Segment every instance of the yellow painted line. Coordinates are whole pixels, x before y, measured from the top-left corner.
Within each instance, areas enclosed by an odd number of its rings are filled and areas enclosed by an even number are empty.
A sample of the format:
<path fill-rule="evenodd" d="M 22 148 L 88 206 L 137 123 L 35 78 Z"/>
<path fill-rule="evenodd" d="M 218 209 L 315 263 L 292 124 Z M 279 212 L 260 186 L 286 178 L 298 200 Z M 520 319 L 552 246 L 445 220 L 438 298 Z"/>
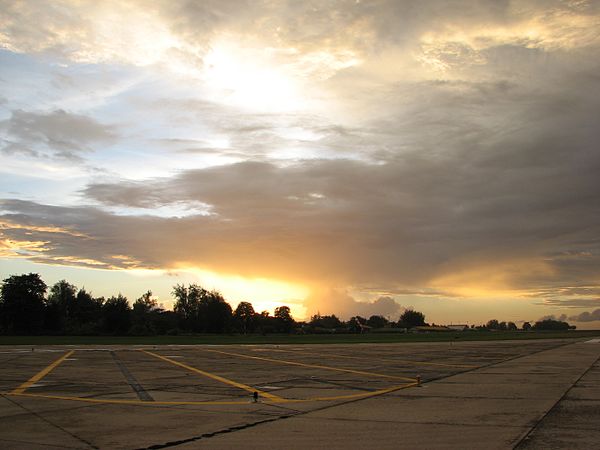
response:
<path fill-rule="evenodd" d="M 152 352 L 144 350 L 140 350 L 142 352 L 186 369 L 217 381 L 251 392 L 258 392 L 258 394 L 275 402 L 285 400 L 280 397 L 244 384 L 201 370 L 164 356 L 162 356 Z"/>
<path fill-rule="evenodd" d="M 103 404 L 115 404 L 136 405 L 151 406 L 196 405 L 243 405 L 252 404 L 252 402 L 247 400 L 239 401 L 153 401 L 151 402 L 139 400 L 115 399 L 105 399 L 52 395 L 41 394 L 19 393 L 10 392 L 4 395 L 12 395 L 25 397 L 49 399 L 55 400 L 76 401 L 88 403 Z M 268 401 L 262 402 L 267 404 L 272 403 L 299 403 L 328 401 L 343 400 L 372 397 L 415 386 L 417 386 L 417 383 L 410 383 L 375 391 L 362 393 L 327 397 L 316 397 L 304 399 L 289 399 L 281 398 L 271 402 Z"/>
<path fill-rule="evenodd" d="M 56 360 L 48 366 L 32 377 L 27 381 L 11 392 L 11 394 L 22 394 L 34 384 L 42 379 L 47 375 L 53 370 L 67 358 L 75 352 L 72 350 Z"/>
<path fill-rule="evenodd" d="M 206 349 L 203 351 L 218 353 L 233 356 L 250 359 L 260 360 L 283 364 L 299 366 L 334 371 L 349 373 L 367 376 L 386 378 L 393 379 L 397 379 L 414 382 L 417 381 L 413 378 L 404 377 L 357 370 L 344 368 L 339 368 L 314 364 L 310 364 L 284 360 L 275 359 L 263 357 L 246 355 L 237 353 Z"/>
<path fill-rule="evenodd" d="M 167 405 L 239 405 L 252 403 L 248 400 L 240 401 L 146 401 L 138 400 L 116 399 L 105 399 L 65 396 L 56 395 L 34 394 L 25 393 L 19 394 L 15 394 L 11 392 L 7 395 L 14 395 L 28 397 L 51 399 L 58 400 L 75 401 L 100 404 L 121 404 L 154 406 Z"/>
<path fill-rule="evenodd" d="M 383 359 L 377 359 L 377 361 L 388 362 L 406 363 L 414 365 L 423 365 L 436 366 L 456 368 L 476 368 L 481 367 L 476 365 L 458 364 L 449 364 L 419 361 L 406 360 L 390 359 L 385 358 Z M 293 353 L 299 355 L 306 355 L 323 357 L 323 356 L 327 357 L 343 359 L 369 360 L 368 358 L 358 357 L 355 356 L 339 355 L 322 354 L 309 352 L 299 352 L 290 350 L 276 349 L 272 350 L 278 352 Z"/>

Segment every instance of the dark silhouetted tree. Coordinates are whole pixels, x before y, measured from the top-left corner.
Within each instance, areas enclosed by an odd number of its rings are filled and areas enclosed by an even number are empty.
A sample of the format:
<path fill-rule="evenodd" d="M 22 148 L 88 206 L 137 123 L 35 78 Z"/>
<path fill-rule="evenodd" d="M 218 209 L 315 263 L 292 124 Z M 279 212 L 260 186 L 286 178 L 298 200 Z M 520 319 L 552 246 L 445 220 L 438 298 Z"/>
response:
<path fill-rule="evenodd" d="M 256 326 L 257 319 L 256 317 L 256 313 L 251 303 L 249 302 L 241 301 L 237 306 L 233 314 L 234 323 L 237 330 L 244 334 L 253 332 Z"/>
<path fill-rule="evenodd" d="M 424 326 L 426 325 L 425 321 L 425 317 L 423 313 L 411 309 L 407 309 L 400 317 L 398 323 L 398 327 L 403 328 L 410 328 L 418 326 Z"/>
<path fill-rule="evenodd" d="M 514 322 L 510 321 L 507 323 L 507 327 L 506 327 L 508 331 L 516 331 L 518 329 L 517 326 Z"/>
<path fill-rule="evenodd" d="M 19 275 L 14 275 L 4 280 L 0 292 L 0 319 L 4 332 L 12 334 L 37 334 L 41 333 L 44 323 L 45 294 L 47 287 L 38 274 L 34 273 Z"/>
<path fill-rule="evenodd" d="M 103 326 L 104 319 L 102 310 L 104 301 L 103 297 L 97 298 L 93 298 L 91 294 L 83 288 L 77 292 L 74 306 L 71 317 L 68 318 L 68 327 L 67 329 L 70 334 L 93 334 L 98 333 Z"/>
<path fill-rule="evenodd" d="M 291 314 L 291 309 L 287 306 L 281 306 L 274 309 L 274 315 L 276 331 L 282 333 L 290 333 L 293 329 L 295 325 L 295 322 Z"/>
<path fill-rule="evenodd" d="M 188 288 L 181 284 L 177 284 L 173 289 L 173 294 L 176 300 L 174 307 L 174 312 L 178 315 L 181 328 L 188 331 L 200 332 L 201 331 L 200 302 L 201 298 L 207 291 L 195 284 L 190 284 Z"/>
<path fill-rule="evenodd" d="M 204 315 L 205 317 L 204 330 L 210 333 L 222 333 L 229 329 L 232 319 L 232 308 L 218 291 L 211 291 L 201 300 L 201 308 L 205 311 Z"/>
<path fill-rule="evenodd" d="M 538 321 L 533 325 L 532 329 L 537 331 L 544 330 L 568 330 L 570 327 L 568 323 L 563 321 L 551 319 L 546 319 L 544 320 Z"/>
<path fill-rule="evenodd" d="M 500 328 L 500 324 L 498 320 L 494 319 L 490 320 L 489 320 L 485 326 L 487 329 L 492 330 L 499 330 Z"/>
<path fill-rule="evenodd" d="M 194 332 L 208 332 L 215 333 L 224 331 L 230 326 L 232 315 L 231 307 L 218 291 L 209 291 L 195 284 L 190 284 L 187 288 L 183 285 L 175 285 L 173 293 L 176 299 L 174 310 L 179 315 L 181 327 L 186 330 Z"/>
<path fill-rule="evenodd" d="M 51 287 L 48 297 L 46 311 L 46 327 L 49 331 L 56 332 L 66 332 L 69 321 L 73 321 L 76 304 L 77 287 L 64 280 L 60 280 Z"/>
<path fill-rule="evenodd" d="M 524 331 L 528 331 L 531 330 L 532 326 L 530 323 L 531 322 L 524 322 L 522 326 L 522 328 Z"/>
<path fill-rule="evenodd" d="M 317 332 L 322 331 L 320 332 L 326 331 L 330 332 L 343 327 L 343 324 L 337 316 L 333 315 L 326 315 L 322 316 L 319 314 L 315 314 L 317 315 L 312 316 L 309 324 L 309 328 Z"/>
<path fill-rule="evenodd" d="M 123 334 L 127 333 L 131 325 L 131 310 L 128 302 L 126 298 L 120 294 L 116 297 L 111 297 L 103 304 L 102 308 L 103 328 L 105 332 L 116 334 Z"/>
<path fill-rule="evenodd" d="M 258 324 L 258 329 L 261 334 L 265 335 L 269 333 L 273 333 L 275 331 L 274 318 L 270 315 L 269 311 L 263 311 L 257 316 Z"/>
<path fill-rule="evenodd" d="M 158 316 L 162 311 L 157 302 L 152 296 L 152 291 L 148 291 L 135 301 L 132 308 L 132 325 L 131 334 L 152 334 L 156 333 L 155 324 L 158 318 Z"/>
<path fill-rule="evenodd" d="M 388 325 L 389 321 L 384 317 L 380 315 L 373 315 L 367 320 L 367 325 L 373 328 L 383 328 Z"/>

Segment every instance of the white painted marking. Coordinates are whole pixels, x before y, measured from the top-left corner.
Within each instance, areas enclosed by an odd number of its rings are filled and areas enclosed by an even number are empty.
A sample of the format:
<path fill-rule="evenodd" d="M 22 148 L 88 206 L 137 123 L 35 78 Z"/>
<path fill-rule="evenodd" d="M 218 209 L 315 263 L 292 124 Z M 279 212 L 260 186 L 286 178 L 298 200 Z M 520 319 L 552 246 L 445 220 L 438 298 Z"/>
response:
<path fill-rule="evenodd" d="M 600 338 L 596 339 L 592 339 L 587 341 L 585 341 L 585 343 L 592 344 L 599 344 L 600 342 Z"/>
<path fill-rule="evenodd" d="M 260 389 L 267 390 L 277 390 L 284 389 L 283 387 L 273 386 L 259 386 Z"/>

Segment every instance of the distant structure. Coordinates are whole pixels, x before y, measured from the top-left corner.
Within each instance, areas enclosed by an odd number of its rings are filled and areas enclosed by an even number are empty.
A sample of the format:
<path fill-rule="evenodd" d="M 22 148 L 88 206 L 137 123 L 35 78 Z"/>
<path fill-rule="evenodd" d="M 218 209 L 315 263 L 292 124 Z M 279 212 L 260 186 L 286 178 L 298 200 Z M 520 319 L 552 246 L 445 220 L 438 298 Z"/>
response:
<path fill-rule="evenodd" d="M 468 329 L 469 328 L 467 324 L 449 324 L 451 325 L 446 325 L 447 328 L 453 331 L 464 331 Z"/>

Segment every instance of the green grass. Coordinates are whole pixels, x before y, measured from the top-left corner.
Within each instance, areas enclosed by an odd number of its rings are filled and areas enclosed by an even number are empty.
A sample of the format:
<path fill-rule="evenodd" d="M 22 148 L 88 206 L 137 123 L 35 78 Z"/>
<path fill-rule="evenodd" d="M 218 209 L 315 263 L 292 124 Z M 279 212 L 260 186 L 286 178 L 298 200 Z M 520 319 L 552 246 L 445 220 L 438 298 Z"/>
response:
<path fill-rule="evenodd" d="M 524 332 L 478 332 L 474 331 L 414 334 L 410 333 L 369 333 L 361 335 L 357 334 L 271 335 L 209 335 L 151 336 L 0 336 L 0 345 L 162 345 L 167 344 L 182 345 L 205 344 L 339 344 L 366 343 L 442 342 L 476 341 L 491 340 L 516 340 L 569 338 L 576 339 L 599 337 L 600 331 L 594 330 L 571 330 L 569 331 Z"/>

